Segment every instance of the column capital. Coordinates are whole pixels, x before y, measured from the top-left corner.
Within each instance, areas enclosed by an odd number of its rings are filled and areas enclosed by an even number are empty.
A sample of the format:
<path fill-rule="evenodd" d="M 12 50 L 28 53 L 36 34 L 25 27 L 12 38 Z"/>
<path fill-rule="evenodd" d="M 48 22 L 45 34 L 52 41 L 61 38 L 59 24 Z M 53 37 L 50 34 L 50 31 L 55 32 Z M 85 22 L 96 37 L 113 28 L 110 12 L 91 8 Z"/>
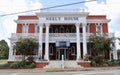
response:
<path fill-rule="evenodd" d="M 80 27 L 80 23 L 75 23 L 75 25 L 76 27 Z"/>
<path fill-rule="evenodd" d="M 87 23 L 82 23 L 82 26 L 87 26 Z"/>
<path fill-rule="evenodd" d="M 38 26 L 43 27 L 43 23 L 38 23 Z"/>
<path fill-rule="evenodd" d="M 50 23 L 45 23 L 45 26 L 48 27 L 50 26 Z"/>

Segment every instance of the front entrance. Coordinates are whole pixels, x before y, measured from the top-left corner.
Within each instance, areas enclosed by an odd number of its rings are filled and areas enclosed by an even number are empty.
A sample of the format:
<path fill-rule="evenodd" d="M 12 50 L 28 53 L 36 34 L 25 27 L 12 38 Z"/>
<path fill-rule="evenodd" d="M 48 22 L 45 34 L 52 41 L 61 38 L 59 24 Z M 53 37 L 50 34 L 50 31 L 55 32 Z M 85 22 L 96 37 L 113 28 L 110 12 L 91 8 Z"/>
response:
<path fill-rule="evenodd" d="M 58 60 L 62 60 L 62 55 L 64 55 L 64 60 L 68 60 L 68 49 L 66 48 L 58 48 L 56 52 L 56 59 Z"/>

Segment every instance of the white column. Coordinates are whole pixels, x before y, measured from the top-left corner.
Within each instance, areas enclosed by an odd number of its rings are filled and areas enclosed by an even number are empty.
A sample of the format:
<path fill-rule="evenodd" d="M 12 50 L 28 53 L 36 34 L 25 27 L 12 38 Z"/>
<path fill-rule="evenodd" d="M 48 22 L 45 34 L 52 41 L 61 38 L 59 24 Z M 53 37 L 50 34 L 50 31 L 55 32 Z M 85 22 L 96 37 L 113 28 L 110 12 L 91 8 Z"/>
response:
<path fill-rule="evenodd" d="M 83 23 L 82 27 L 83 31 L 83 55 L 84 57 L 87 53 L 87 43 L 86 39 L 87 41 L 86 34 L 86 23 Z"/>
<path fill-rule="evenodd" d="M 12 42 L 9 50 L 9 57 L 8 61 L 13 61 L 13 44 Z"/>
<path fill-rule="evenodd" d="M 118 46 L 116 44 L 116 40 L 114 39 L 113 41 L 115 46 L 111 46 L 113 47 L 113 59 L 117 60 L 118 59 L 116 46 Z"/>
<path fill-rule="evenodd" d="M 39 59 L 41 57 L 42 59 L 42 39 L 43 35 L 42 37 L 43 31 L 43 24 L 40 23 L 39 26 L 39 46 L 38 55 Z"/>
<path fill-rule="evenodd" d="M 76 36 L 77 48 L 77 56 L 76 60 L 77 60 L 81 59 L 80 48 L 80 30 L 79 32 L 80 23 L 76 23 L 75 26 L 76 24 L 76 32 L 77 38 Z"/>
<path fill-rule="evenodd" d="M 49 62 L 49 28 L 50 24 L 48 23 L 44 24 L 46 25 L 46 31 L 45 44 L 45 60 L 48 60 Z"/>

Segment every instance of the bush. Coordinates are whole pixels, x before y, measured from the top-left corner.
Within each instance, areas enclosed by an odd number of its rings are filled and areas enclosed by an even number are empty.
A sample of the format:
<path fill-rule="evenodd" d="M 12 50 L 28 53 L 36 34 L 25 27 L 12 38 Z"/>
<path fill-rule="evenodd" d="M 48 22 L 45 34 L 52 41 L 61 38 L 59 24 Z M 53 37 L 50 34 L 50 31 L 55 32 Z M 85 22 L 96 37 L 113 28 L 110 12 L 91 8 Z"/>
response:
<path fill-rule="evenodd" d="M 31 62 L 33 63 L 26 61 L 28 62 L 24 61 L 20 61 L 18 62 L 14 62 L 14 63 L 10 65 L 10 68 L 16 69 L 27 68 L 35 68 L 36 66 L 35 62 Z M 29 64 L 28 65 L 28 63 L 29 63 Z"/>
<path fill-rule="evenodd" d="M 14 63 L 10 65 L 10 68 L 16 69 L 21 68 L 21 62 L 14 62 Z"/>
<path fill-rule="evenodd" d="M 95 61 L 91 61 L 91 65 L 94 67 L 98 66 L 97 65 Z"/>
<path fill-rule="evenodd" d="M 31 63 L 29 66 L 29 68 L 35 68 L 36 66 L 36 64 L 35 63 Z"/>

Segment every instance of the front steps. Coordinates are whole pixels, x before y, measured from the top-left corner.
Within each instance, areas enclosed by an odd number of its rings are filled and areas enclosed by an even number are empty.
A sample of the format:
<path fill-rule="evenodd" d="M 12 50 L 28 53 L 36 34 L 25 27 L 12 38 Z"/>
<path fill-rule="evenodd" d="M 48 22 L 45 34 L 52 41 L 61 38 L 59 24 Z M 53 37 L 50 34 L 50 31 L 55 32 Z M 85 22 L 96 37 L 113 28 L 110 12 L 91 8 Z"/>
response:
<path fill-rule="evenodd" d="M 78 65 L 77 61 L 64 61 L 64 68 L 82 68 L 82 66 Z M 45 68 L 62 68 L 62 61 L 56 61 L 58 60 L 54 61 L 49 61 L 49 64 L 44 67 Z"/>

